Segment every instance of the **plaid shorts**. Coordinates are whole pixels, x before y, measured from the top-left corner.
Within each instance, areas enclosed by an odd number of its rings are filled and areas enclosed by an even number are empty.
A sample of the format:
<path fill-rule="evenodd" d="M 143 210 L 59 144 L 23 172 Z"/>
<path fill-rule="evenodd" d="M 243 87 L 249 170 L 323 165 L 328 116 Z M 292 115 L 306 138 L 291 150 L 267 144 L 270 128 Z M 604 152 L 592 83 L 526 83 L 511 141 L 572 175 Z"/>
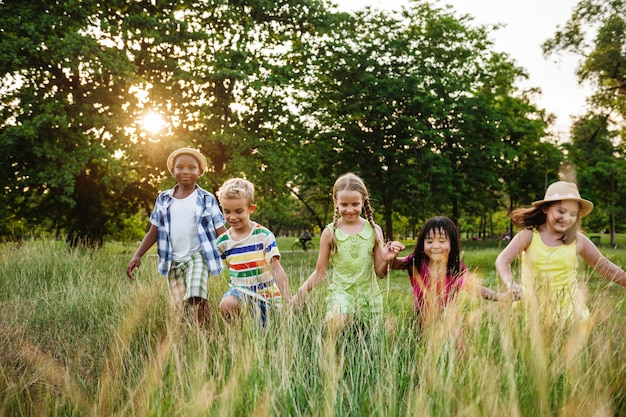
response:
<path fill-rule="evenodd" d="M 168 275 L 170 299 L 171 304 L 175 306 L 181 305 L 185 300 L 195 297 L 206 299 L 208 292 L 208 282 L 209 270 L 202 251 L 197 251 L 188 258 L 180 262 L 173 262 Z"/>

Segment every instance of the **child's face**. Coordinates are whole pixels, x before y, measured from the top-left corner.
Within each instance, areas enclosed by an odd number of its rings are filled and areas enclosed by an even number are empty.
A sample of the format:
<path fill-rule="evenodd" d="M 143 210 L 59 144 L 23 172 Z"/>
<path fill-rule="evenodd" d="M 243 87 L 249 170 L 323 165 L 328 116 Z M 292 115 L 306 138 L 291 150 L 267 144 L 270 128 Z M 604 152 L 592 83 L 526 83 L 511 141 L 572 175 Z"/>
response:
<path fill-rule="evenodd" d="M 449 237 L 437 229 L 434 229 L 429 232 L 424 241 L 424 253 L 430 261 L 434 261 L 447 262 L 451 248 Z"/>
<path fill-rule="evenodd" d="M 578 202 L 574 200 L 562 200 L 553 204 L 544 210 L 546 214 L 546 222 L 549 227 L 556 232 L 563 233 L 575 224 L 578 218 L 580 210 L 580 207 Z"/>
<path fill-rule="evenodd" d="M 192 156 L 188 154 L 180 154 L 174 161 L 173 173 L 175 178 L 180 185 L 195 185 L 201 173 L 198 161 Z"/>
<path fill-rule="evenodd" d="M 335 204 L 343 221 L 349 223 L 357 221 L 362 211 L 363 203 L 363 196 L 357 191 L 351 191 L 345 190 L 337 192 L 335 202 Z"/>
<path fill-rule="evenodd" d="M 222 209 L 225 219 L 233 230 L 238 231 L 242 231 L 250 227 L 250 215 L 255 211 L 256 207 L 254 204 L 250 205 L 247 198 L 227 198 L 222 201 Z"/>

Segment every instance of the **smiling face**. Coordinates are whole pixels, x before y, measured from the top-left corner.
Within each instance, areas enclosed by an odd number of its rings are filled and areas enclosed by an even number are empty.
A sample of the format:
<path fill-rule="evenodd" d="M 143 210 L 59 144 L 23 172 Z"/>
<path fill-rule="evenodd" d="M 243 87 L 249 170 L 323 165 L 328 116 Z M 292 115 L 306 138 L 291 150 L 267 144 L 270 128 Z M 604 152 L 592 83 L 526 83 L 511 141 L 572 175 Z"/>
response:
<path fill-rule="evenodd" d="M 173 174 L 178 183 L 182 186 L 196 185 L 195 184 L 201 175 L 200 166 L 196 158 L 189 154 L 182 154 L 177 156 L 174 162 L 173 170 Z"/>
<path fill-rule="evenodd" d="M 347 223 L 353 223 L 359 221 L 363 206 L 363 197 L 360 192 L 356 191 L 343 190 L 336 193 L 335 205 L 337 208 L 342 220 Z"/>
<path fill-rule="evenodd" d="M 543 210 L 546 215 L 546 223 L 551 230 L 558 233 L 565 233 L 565 231 L 576 224 L 580 213 L 580 206 L 578 202 L 574 200 L 563 200 L 556 202 Z"/>
<path fill-rule="evenodd" d="M 226 220 L 229 224 L 232 230 L 239 234 L 246 234 L 251 228 L 250 215 L 255 211 L 256 207 L 254 204 L 250 205 L 248 199 L 244 198 L 226 198 L 221 202 L 223 214 Z"/>
<path fill-rule="evenodd" d="M 444 233 L 444 231 L 440 229 L 433 229 L 425 236 L 424 243 L 424 252 L 427 258 L 431 261 L 447 263 L 451 249 L 451 244 L 448 235 Z"/>

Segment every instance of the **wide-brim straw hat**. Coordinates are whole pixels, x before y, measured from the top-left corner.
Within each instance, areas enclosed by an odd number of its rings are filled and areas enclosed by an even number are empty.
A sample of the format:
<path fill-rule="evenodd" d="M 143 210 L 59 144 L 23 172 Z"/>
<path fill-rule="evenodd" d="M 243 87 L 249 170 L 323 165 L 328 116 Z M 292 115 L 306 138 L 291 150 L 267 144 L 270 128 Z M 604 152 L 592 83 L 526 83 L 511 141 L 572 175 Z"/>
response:
<path fill-rule="evenodd" d="M 576 200 L 580 205 L 580 217 L 583 217 L 587 215 L 593 210 L 594 204 L 590 201 L 581 198 L 576 184 L 564 181 L 558 181 L 551 184 L 546 190 L 544 199 L 532 203 L 533 206 L 538 206 L 548 202 L 551 202 L 563 200 Z"/>
<path fill-rule="evenodd" d="M 207 168 L 207 162 L 204 156 L 198 151 L 192 148 L 187 147 L 183 147 L 176 150 L 172 152 L 169 156 L 167 160 L 167 166 L 169 171 L 173 175 L 174 164 L 177 157 L 183 154 L 187 154 L 192 156 L 198 160 L 200 171 L 200 177 L 206 172 Z"/>

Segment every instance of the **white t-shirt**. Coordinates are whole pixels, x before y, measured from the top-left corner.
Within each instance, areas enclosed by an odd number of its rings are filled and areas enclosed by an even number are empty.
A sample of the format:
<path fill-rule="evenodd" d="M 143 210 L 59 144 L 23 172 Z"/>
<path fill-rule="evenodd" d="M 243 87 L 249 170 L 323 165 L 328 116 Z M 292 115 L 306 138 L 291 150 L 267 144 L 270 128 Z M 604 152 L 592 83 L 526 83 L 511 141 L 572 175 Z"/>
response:
<path fill-rule="evenodd" d="M 170 207 L 171 225 L 170 236 L 172 247 L 172 252 L 173 260 L 178 262 L 183 260 L 193 253 L 201 250 L 201 246 L 198 235 L 198 228 L 196 220 L 196 201 L 198 197 L 197 188 L 194 192 L 184 199 L 178 199 L 174 198 Z"/>

